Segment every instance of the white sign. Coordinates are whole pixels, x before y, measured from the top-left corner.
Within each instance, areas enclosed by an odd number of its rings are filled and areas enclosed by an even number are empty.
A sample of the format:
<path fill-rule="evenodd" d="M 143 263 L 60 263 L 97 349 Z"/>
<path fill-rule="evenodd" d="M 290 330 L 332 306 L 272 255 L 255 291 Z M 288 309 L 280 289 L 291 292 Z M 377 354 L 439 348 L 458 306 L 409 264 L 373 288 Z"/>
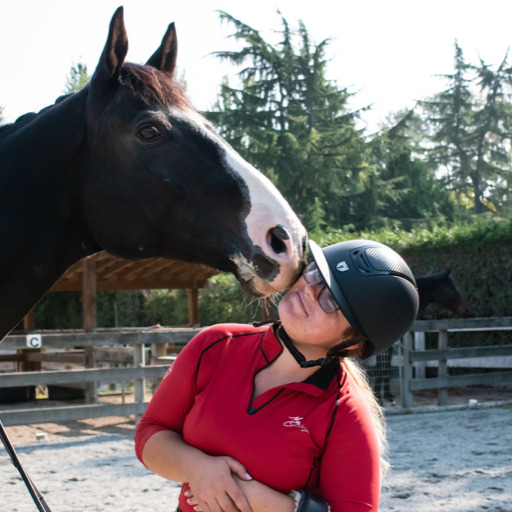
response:
<path fill-rule="evenodd" d="M 40 348 L 42 345 L 42 335 L 38 334 L 31 334 L 26 336 L 26 346 L 30 348 Z"/>

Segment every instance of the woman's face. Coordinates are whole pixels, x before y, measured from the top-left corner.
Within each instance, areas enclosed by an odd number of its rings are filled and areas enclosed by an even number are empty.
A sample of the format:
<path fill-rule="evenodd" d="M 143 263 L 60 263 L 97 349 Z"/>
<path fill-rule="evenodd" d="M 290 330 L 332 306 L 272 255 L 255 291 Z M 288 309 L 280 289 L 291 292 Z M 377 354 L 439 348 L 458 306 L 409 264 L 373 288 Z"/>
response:
<path fill-rule="evenodd" d="M 278 305 L 279 317 L 284 328 L 289 337 L 296 343 L 307 345 L 308 349 L 323 356 L 329 348 L 342 341 L 343 334 L 350 325 L 340 310 L 330 313 L 325 313 L 318 303 L 318 296 L 324 285 L 320 284 L 312 285 L 308 284 L 303 275 L 286 293 Z"/>

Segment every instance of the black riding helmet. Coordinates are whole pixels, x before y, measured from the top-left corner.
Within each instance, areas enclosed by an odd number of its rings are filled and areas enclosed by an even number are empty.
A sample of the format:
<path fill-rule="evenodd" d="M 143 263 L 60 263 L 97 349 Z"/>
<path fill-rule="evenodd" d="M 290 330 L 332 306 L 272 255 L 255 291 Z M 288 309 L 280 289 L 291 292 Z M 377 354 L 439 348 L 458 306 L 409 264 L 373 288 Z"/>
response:
<path fill-rule="evenodd" d="M 419 298 L 414 277 L 404 260 L 392 249 L 378 242 L 358 239 L 339 243 L 321 249 L 314 241 L 309 241 L 309 248 L 313 258 L 323 278 L 345 317 L 360 336 L 368 341 L 362 359 L 382 351 L 399 339 L 409 328 L 416 317 L 419 305 Z"/>

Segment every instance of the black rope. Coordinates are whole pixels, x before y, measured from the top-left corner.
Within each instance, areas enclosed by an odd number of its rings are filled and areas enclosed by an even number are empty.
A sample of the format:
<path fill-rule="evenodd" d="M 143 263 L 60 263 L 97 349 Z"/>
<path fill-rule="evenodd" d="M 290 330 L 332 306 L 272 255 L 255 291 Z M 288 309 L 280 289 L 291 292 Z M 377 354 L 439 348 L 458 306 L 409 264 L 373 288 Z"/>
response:
<path fill-rule="evenodd" d="M 45 501 L 44 497 L 42 495 L 38 490 L 24 469 L 18 456 L 9 438 L 1 420 L 0 421 L 0 438 L 14 465 L 19 472 L 35 504 L 40 512 L 51 512 L 51 510 Z"/>

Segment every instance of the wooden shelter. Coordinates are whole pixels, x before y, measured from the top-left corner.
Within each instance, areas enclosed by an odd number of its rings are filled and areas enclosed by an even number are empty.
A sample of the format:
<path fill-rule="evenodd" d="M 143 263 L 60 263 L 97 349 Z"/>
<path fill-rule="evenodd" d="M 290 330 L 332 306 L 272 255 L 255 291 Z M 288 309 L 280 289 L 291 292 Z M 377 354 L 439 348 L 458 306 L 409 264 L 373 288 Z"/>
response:
<path fill-rule="evenodd" d="M 69 268 L 66 272 L 52 287 L 50 291 L 81 291 L 83 295 L 84 321 L 84 331 L 94 331 L 96 327 L 96 291 L 115 290 L 165 289 L 188 289 L 189 325 L 194 326 L 199 324 L 198 311 L 198 290 L 206 286 L 209 278 L 216 275 L 218 271 L 205 265 L 196 264 L 161 258 L 152 258 L 140 260 L 124 260 L 103 251 L 80 260 Z M 26 330 L 34 330 L 34 316 L 33 311 L 25 317 L 24 326 Z"/>

